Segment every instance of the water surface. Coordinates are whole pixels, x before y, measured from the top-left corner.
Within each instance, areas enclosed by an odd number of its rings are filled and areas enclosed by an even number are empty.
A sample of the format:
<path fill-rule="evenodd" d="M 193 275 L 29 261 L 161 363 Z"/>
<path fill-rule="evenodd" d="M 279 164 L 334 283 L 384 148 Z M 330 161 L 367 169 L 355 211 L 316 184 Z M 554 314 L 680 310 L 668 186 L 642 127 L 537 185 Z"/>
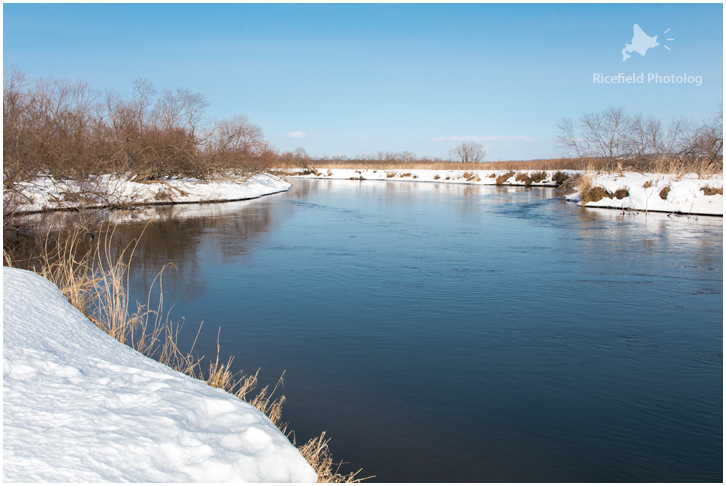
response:
<path fill-rule="evenodd" d="M 206 356 L 215 356 L 218 327 L 222 360 L 233 354 L 235 365 L 249 372 L 261 368 L 261 382 L 273 385 L 285 369 L 285 415 L 300 442 L 327 430 L 334 457 L 350 462 L 342 470 L 359 469 L 383 482 L 635 481 L 722 481 L 722 422 L 723 226 L 721 218 L 693 218 L 587 209 L 560 200 L 552 189 L 358 181 L 293 180 L 292 191 L 249 202 L 157 208 L 144 212 L 162 219 L 147 228 L 133 261 L 132 294 L 141 301 L 157 271 L 170 260 L 177 266 L 164 277 L 164 302 L 174 319 L 186 318 L 182 341 L 192 343 L 199 323 L 205 321 L 195 349 Z M 122 239 L 129 240 L 144 225 L 132 222 L 118 228 Z"/>

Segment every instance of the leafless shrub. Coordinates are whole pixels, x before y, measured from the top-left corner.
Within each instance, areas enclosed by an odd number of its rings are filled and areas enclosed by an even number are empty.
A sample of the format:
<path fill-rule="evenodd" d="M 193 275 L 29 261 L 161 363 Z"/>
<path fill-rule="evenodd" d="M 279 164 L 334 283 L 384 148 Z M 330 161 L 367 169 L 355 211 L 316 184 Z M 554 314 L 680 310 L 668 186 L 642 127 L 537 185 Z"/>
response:
<path fill-rule="evenodd" d="M 252 175 L 272 165 L 278 155 L 263 138 L 261 130 L 243 117 L 237 117 L 214 124 L 207 122 L 204 113 L 208 103 L 202 94 L 183 88 L 158 92 L 146 78 L 134 80 L 132 94 L 128 97 L 109 90 L 104 95 L 83 82 L 49 79 L 28 80 L 23 72 L 11 68 L 4 73 L 3 100 L 3 162 L 4 190 L 21 181 L 29 181 L 43 173 L 58 179 L 86 180 L 91 176 L 105 173 L 128 174 L 136 181 L 154 180 L 171 177 L 211 178 L 231 171 L 239 175 Z"/>

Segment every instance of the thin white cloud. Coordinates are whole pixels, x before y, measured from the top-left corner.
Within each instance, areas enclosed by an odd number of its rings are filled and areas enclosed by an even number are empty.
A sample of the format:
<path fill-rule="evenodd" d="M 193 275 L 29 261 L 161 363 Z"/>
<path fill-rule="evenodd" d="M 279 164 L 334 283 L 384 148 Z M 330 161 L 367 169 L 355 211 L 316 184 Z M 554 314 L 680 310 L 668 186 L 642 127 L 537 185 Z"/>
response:
<path fill-rule="evenodd" d="M 302 131 L 298 130 L 287 134 L 286 136 L 287 138 L 298 139 L 302 139 L 307 138 L 307 135 Z"/>
<path fill-rule="evenodd" d="M 431 139 L 434 141 L 461 141 L 484 142 L 534 142 L 533 138 L 522 136 L 451 136 L 449 137 L 439 137 Z"/>

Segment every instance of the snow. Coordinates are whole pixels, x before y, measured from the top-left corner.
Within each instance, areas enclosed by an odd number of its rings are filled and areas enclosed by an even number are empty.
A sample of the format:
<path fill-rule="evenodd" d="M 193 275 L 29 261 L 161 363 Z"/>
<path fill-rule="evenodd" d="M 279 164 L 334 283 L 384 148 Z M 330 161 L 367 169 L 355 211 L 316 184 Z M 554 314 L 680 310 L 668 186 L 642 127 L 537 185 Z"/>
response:
<path fill-rule="evenodd" d="M 288 190 L 291 186 L 288 182 L 268 174 L 262 174 L 245 181 L 236 180 L 202 181 L 195 179 L 172 179 L 151 183 L 135 183 L 118 176 L 102 176 L 81 184 L 69 181 L 55 181 L 48 178 L 39 178 L 31 183 L 25 183 L 19 186 L 22 197 L 19 201 L 21 212 L 29 212 L 80 207 L 131 206 L 178 203 L 237 201 L 251 199 Z M 723 194 L 705 195 L 703 187 L 723 188 L 723 175 L 700 179 L 696 174 L 679 175 L 626 172 L 622 174 L 604 173 L 588 173 L 594 186 L 601 186 L 611 192 L 621 189 L 628 189 L 628 196 L 622 199 L 606 198 L 583 205 L 589 207 L 683 213 L 683 214 L 723 216 Z M 442 183 L 451 184 L 495 185 L 499 176 L 512 172 L 503 185 L 526 185 L 524 181 L 517 181 L 517 175 L 544 172 L 547 177 L 539 182 L 532 182 L 531 186 L 558 186 L 553 177 L 557 171 L 459 170 L 417 170 L 333 169 L 319 168 L 316 173 L 301 175 L 301 170 L 286 170 L 289 177 Z M 80 201 L 76 195 L 82 190 L 86 194 L 94 194 L 90 199 Z M 581 204 L 578 193 L 567 196 L 567 200 Z M 659 194 L 667 185 L 671 189 L 665 201 Z M 569 176 L 577 175 L 579 171 L 564 170 Z"/>
<path fill-rule="evenodd" d="M 707 187 L 723 189 L 723 175 L 700 179 L 696 174 L 677 175 L 673 174 L 644 174 L 632 172 L 626 172 L 622 174 L 602 173 L 588 173 L 592 178 L 592 186 L 601 186 L 611 192 L 621 189 L 628 189 L 629 195 L 622 199 L 604 198 L 599 201 L 585 203 L 585 207 L 622 209 L 703 215 L 712 215 L 723 216 L 723 195 L 706 195 L 701 188 Z M 456 170 L 377 170 L 335 169 L 317 168 L 317 174 L 290 175 L 294 177 L 334 179 L 353 179 L 418 182 L 427 182 L 480 185 L 495 185 L 497 178 L 511 171 L 504 170 L 474 170 L 470 171 Z M 540 182 L 531 183 L 531 186 L 548 186 L 553 187 L 557 185 L 552 179 L 556 171 L 548 170 L 546 179 Z M 502 185 L 526 185 L 523 181 L 516 181 L 517 174 L 522 172 L 532 174 L 539 171 L 530 170 L 526 171 L 512 171 L 516 174 L 511 176 Z M 579 194 L 571 194 L 565 199 L 577 203 L 581 203 Z M 670 186 L 670 191 L 664 201 L 659 194 L 665 186 Z M 573 176 L 581 171 L 561 171 Z M 649 188 L 644 186 L 649 182 Z"/>
<path fill-rule="evenodd" d="M 505 185 L 525 185 L 525 183 L 516 181 L 516 174 L 521 172 L 526 173 L 545 172 L 548 178 L 542 181 L 530 185 L 535 186 L 557 186 L 551 179 L 557 171 L 553 170 L 543 171 L 473 170 L 469 171 L 461 170 L 442 170 L 420 169 L 414 170 L 404 169 L 390 170 L 336 169 L 318 168 L 318 175 L 313 174 L 299 175 L 290 174 L 291 177 L 336 179 L 356 179 L 373 180 L 426 182 L 484 185 L 495 185 L 498 177 L 509 172 L 515 173 L 506 180 Z M 573 175 L 577 171 L 560 171 Z"/>
<path fill-rule="evenodd" d="M 119 343 L 99 329 L 69 303 L 54 285 L 34 273 L 5 267 L 3 275 L 3 481 L 11 482 L 315 482 L 318 476 L 299 452 L 266 416 L 250 405 L 221 390 L 176 372 Z"/>
<path fill-rule="evenodd" d="M 82 183 L 74 181 L 60 181 L 47 177 L 40 177 L 33 181 L 18 184 L 20 211 L 25 212 L 64 209 L 81 207 L 94 208 L 114 206 L 233 201 L 251 199 L 288 190 L 291 187 L 289 183 L 268 174 L 261 174 L 246 180 L 230 178 L 223 180 L 204 181 L 196 179 L 174 179 L 145 183 L 133 182 L 124 177 L 109 175 L 98 176 Z"/>
<path fill-rule="evenodd" d="M 593 178 L 592 185 L 602 187 L 612 193 L 620 189 L 628 189 L 628 196 L 622 199 L 612 198 L 604 198 L 598 201 L 592 201 L 583 205 L 587 207 L 595 207 L 621 209 L 633 209 L 643 211 L 653 211 L 699 215 L 718 215 L 723 216 L 723 195 L 719 194 L 707 196 L 702 189 L 708 187 L 723 190 L 723 178 L 701 179 L 695 174 L 690 174 L 680 177 L 669 175 L 626 172 L 622 174 L 599 174 Z M 572 194 L 566 198 L 577 203 L 581 202 L 579 194 Z M 660 193 L 665 187 L 671 187 L 665 200 L 661 198 Z"/>

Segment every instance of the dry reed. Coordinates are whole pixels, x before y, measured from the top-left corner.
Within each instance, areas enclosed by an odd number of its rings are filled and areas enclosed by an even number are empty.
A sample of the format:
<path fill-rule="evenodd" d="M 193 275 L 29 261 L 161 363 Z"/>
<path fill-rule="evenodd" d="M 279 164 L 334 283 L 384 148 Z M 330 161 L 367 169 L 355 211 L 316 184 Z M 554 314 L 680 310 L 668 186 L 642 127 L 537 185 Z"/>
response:
<path fill-rule="evenodd" d="M 444 160 L 419 160 L 415 161 L 391 160 L 373 160 L 361 158 L 344 160 L 330 159 L 307 159 L 304 165 L 297 165 L 278 160 L 277 167 L 281 169 L 289 169 L 302 168 L 306 170 L 305 174 L 313 174 L 318 171 L 312 167 L 330 169 L 354 169 L 392 171 L 433 170 L 488 171 L 494 170 L 539 171 L 549 170 L 564 171 L 616 172 L 620 173 L 627 171 L 646 173 L 671 174 L 680 177 L 689 173 L 695 173 L 702 177 L 712 176 L 723 172 L 722 160 L 715 162 L 700 158 L 672 156 L 662 156 L 625 159 L 613 161 L 602 158 L 564 158 L 471 163 L 463 163 Z"/>

